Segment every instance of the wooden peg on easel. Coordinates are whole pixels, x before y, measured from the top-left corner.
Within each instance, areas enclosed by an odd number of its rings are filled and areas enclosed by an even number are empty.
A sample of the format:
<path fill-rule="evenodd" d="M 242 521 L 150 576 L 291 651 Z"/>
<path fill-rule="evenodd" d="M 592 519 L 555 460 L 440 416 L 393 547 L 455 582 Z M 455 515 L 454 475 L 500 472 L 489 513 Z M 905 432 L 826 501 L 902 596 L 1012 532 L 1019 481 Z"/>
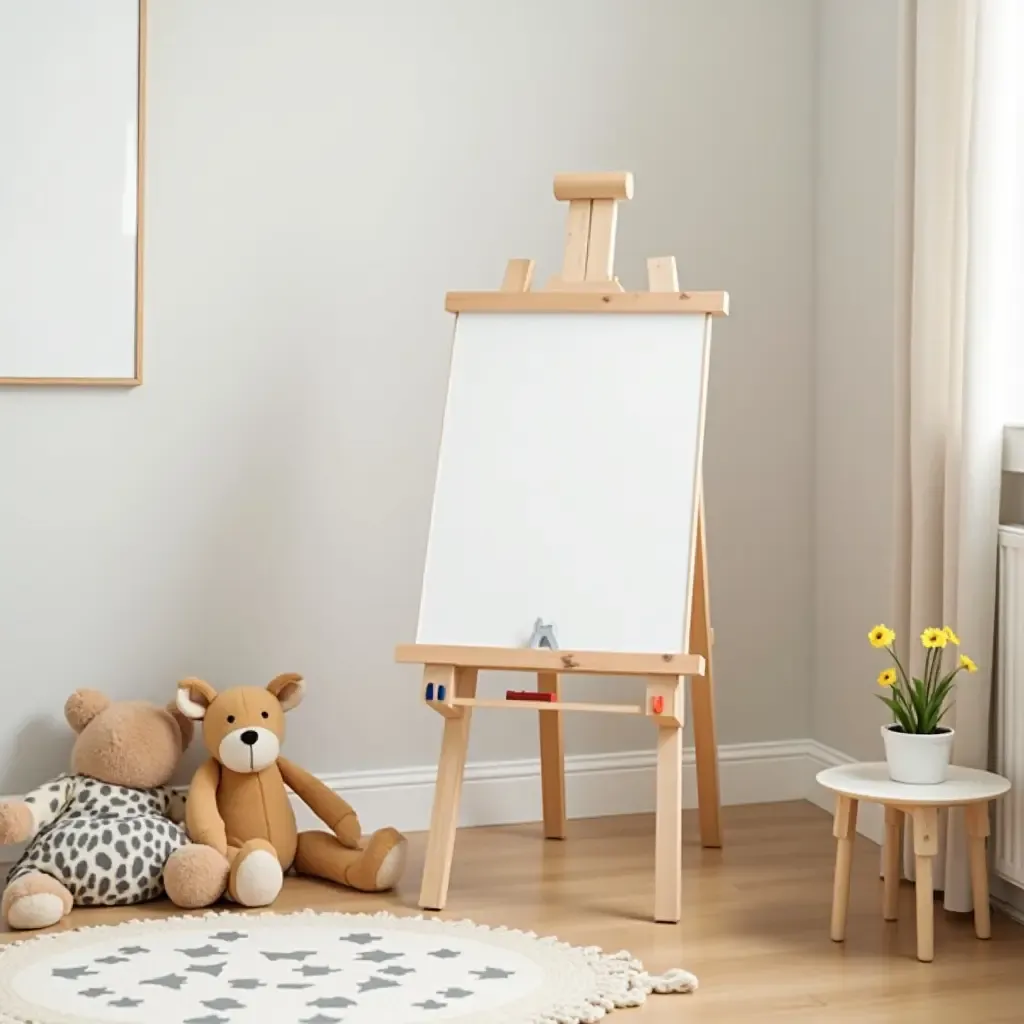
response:
<path fill-rule="evenodd" d="M 559 174 L 554 178 L 554 195 L 557 200 L 569 202 L 564 259 L 562 273 L 549 280 L 545 290 L 566 291 L 623 291 L 622 286 L 614 275 L 614 259 L 618 206 L 619 200 L 629 200 L 633 193 L 633 176 L 628 172 Z"/>

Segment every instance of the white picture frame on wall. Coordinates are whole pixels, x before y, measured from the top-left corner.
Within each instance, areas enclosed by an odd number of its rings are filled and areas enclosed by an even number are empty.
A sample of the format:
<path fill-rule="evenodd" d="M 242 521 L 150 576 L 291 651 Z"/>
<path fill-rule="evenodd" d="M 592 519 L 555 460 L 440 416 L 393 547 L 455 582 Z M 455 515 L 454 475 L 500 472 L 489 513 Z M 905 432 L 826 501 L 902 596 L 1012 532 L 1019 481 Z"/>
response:
<path fill-rule="evenodd" d="M 81 385 L 134 386 L 142 383 L 143 319 L 143 257 L 147 0 L 0 0 L 0 133 L 4 154 L 0 169 L 0 385 Z"/>

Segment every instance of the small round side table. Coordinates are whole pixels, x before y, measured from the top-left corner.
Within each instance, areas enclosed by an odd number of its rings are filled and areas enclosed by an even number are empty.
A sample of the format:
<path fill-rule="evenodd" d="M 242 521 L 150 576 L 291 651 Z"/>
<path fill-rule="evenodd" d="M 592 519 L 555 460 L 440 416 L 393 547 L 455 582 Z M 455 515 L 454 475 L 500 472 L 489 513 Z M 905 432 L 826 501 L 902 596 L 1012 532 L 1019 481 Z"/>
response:
<path fill-rule="evenodd" d="M 934 958 L 934 924 L 933 859 L 938 853 L 938 813 L 941 808 L 963 806 L 968 836 L 976 937 L 987 940 L 991 933 L 986 845 L 989 834 L 989 804 L 1011 788 L 1008 779 L 982 770 L 953 766 L 946 781 L 935 785 L 907 785 L 890 780 L 886 763 L 863 763 L 833 767 L 818 773 L 817 782 L 837 794 L 833 833 L 837 843 L 830 938 L 838 942 L 844 941 L 849 898 L 853 840 L 856 834 L 858 803 L 864 801 L 882 804 L 885 809 L 885 836 L 883 850 L 884 896 L 883 915 L 886 921 L 896 921 L 900 875 L 900 842 L 904 814 L 912 819 L 916 864 L 917 958 L 928 963 Z"/>

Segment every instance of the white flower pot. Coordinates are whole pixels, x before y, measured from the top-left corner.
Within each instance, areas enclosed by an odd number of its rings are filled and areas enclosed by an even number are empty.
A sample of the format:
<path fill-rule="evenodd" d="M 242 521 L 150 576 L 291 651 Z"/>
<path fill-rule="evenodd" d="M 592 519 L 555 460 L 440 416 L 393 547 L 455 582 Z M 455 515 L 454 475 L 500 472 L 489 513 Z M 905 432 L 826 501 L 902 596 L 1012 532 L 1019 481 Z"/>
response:
<path fill-rule="evenodd" d="M 954 730 L 947 727 L 941 727 L 939 732 L 932 734 L 910 734 L 897 731 L 891 726 L 882 726 L 882 733 L 890 778 L 894 781 L 907 784 L 929 785 L 942 783 L 946 780 L 951 759 Z"/>

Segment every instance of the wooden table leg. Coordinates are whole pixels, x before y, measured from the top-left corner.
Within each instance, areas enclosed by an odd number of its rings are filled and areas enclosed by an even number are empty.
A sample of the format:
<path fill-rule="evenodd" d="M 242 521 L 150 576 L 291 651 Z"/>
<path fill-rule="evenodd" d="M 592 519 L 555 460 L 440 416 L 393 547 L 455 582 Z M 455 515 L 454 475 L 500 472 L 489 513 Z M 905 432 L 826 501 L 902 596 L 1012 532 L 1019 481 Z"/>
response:
<path fill-rule="evenodd" d="M 988 803 L 978 803 L 965 806 L 965 812 L 969 846 L 970 867 L 974 908 L 975 931 L 978 939 L 989 939 L 991 935 L 990 895 L 989 889 L 986 841 L 990 833 L 989 812 Z"/>
<path fill-rule="evenodd" d="M 657 738 L 656 821 L 655 852 L 655 922 L 676 923 L 681 919 L 682 822 L 683 690 L 681 677 L 664 699 L 666 720 L 658 725 Z M 659 680 L 660 687 L 669 682 L 666 678 Z"/>
<path fill-rule="evenodd" d="M 540 754 L 544 832 L 545 838 L 563 840 L 566 836 L 566 816 L 563 715 L 561 711 L 540 711 L 539 715 L 540 725 Z M 553 693 L 557 702 L 560 698 L 560 684 L 558 673 L 539 672 L 538 677 L 538 691 Z"/>
<path fill-rule="evenodd" d="M 462 708 L 459 716 L 446 718 L 437 775 L 431 820 L 421 884 L 420 905 L 422 909 L 443 910 L 446 901 L 458 822 L 461 793 L 469 736 L 472 708 Z M 469 698 L 476 697 L 477 669 L 457 668 L 455 674 L 456 696 Z"/>
<path fill-rule="evenodd" d="M 831 929 L 831 939 L 838 942 L 844 941 L 849 900 L 853 845 L 856 832 L 858 801 L 840 793 L 837 798 L 833 833 L 837 841 L 837 848 L 834 880 Z"/>
<path fill-rule="evenodd" d="M 896 921 L 898 917 L 899 890 L 901 875 L 901 839 L 903 827 L 903 814 L 897 807 L 885 806 L 885 833 L 883 855 L 884 889 L 883 916 L 885 921 Z"/>
<path fill-rule="evenodd" d="M 917 807 L 912 809 L 916 881 L 917 958 L 923 962 L 931 962 L 934 957 L 934 904 L 933 861 L 938 852 L 938 808 L 933 807 Z"/>

